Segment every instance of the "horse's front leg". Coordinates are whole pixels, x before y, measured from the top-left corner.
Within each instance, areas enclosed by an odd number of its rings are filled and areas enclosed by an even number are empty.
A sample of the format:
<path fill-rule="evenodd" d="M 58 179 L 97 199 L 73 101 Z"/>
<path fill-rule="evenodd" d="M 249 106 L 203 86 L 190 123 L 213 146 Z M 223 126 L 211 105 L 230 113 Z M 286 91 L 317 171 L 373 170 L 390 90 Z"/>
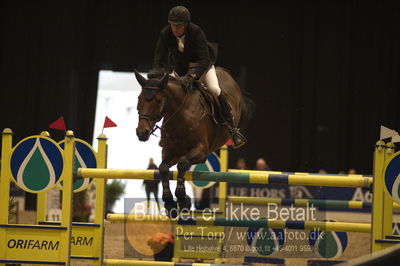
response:
<path fill-rule="evenodd" d="M 204 148 L 203 144 L 199 143 L 196 147 L 191 150 L 187 155 L 180 158 L 177 166 L 178 170 L 177 185 L 175 195 L 177 197 L 180 211 L 189 211 L 191 206 L 191 198 L 187 195 L 184 182 L 185 182 L 184 176 L 186 172 L 190 167 L 192 163 L 197 162 L 203 161 L 207 158 L 207 153 Z"/>
<path fill-rule="evenodd" d="M 191 164 L 189 160 L 188 160 L 186 156 L 182 156 L 179 161 L 177 165 L 178 173 L 176 190 L 175 191 L 175 195 L 177 198 L 179 206 L 179 210 L 182 212 L 187 212 L 190 210 L 191 206 L 191 201 L 190 197 L 186 194 L 185 184 L 184 183 L 185 181 L 184 176 L 187 170 L 190 168 Z"/>
<path fill-rule="evenodd" d="M 169 186 L 169 177 L 168 179 L 169 172 L 169 168 L 177 162 L 175 160 L 175 162 L 169 157 L 169 153 L 165 150 L 163 148 L 163 159 L 159 167 L 159 172 L 161 176 L 162 186 L 163 187 L 162 198 L 167 214 L 170 218 L 175 218 L 178 214 L 177 208 L 177 204 L 174 200 L 172 193 Z"/>

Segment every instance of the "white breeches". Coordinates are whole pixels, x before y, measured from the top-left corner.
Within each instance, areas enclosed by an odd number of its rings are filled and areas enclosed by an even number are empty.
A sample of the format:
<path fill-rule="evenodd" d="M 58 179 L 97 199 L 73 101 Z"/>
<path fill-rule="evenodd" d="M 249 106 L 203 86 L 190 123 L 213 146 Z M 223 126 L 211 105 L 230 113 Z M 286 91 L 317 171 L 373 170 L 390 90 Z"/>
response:
<path fill-rule="evenodd" d="M 214 95 L 219 96 L 221 92 L 218 81 L 214 65 L 212 65 L 209 70 L 204 73 L 200 79 L 200 81 L 204 82 L 209 90 L 214 94 Z"/>
<path fill-rule="evenodd" d="M 218 80 L 215 69 L 214 65 L 213 65 L 201 76 L 200 81 L 204 83 L 207 87 L 214 95 L 219 96 L 221 92 L 221 90 L 219 86 Z M 175 77 L 178 77 L 178 74 L 174 71 L 172 71 L 171 75 Z M 191 63 L 190 62 L 189 67 L 194 67 L 198 64 L 196 63 Z"/>

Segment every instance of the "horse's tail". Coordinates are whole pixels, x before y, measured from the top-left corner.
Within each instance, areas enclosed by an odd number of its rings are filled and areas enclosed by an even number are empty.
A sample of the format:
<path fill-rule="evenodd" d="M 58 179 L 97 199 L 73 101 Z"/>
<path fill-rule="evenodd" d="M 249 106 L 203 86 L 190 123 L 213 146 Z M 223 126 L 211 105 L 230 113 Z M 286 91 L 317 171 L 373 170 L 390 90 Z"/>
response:
<path fill-rule="evenodd" d="M 256 107 L 255 101 L 251 99 L 249 93 L 246 93 L 248 92 L 242 90 L 241 93 L 242 94 L 241 111 L 240 119 L 238 127 L 242 129 L 244 129 L 246 126 L 248 122 L 252 117 Z"/>

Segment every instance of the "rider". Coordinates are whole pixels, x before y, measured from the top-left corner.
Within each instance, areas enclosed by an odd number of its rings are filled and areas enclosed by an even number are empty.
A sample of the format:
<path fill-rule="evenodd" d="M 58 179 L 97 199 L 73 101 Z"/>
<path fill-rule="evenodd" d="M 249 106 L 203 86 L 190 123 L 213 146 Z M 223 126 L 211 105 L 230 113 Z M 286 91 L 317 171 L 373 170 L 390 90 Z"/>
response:
<path fill-rule="evenodd" d="M 231 107 L 225 97 L 221 92 L 213 63 L 211 59 L 207 40 L 205 35 L 200 27 L 191 22 L 191 16 L 189 10 L 183 6 L 176 6 L 169 11 L 168 20 L 169 24 L 161 30 L 156 46 L 155 52 L 153 69 L 149 71 L 149 78 L 157 77 L 166 69 L 176 75 L 183 76 L 181 80 L 182 86 L 187 89 L 190 89 L 194 81 L 199 79 L 205 83 L 207 87 L 218 97 L 222 110 L 222 114 L 231 134 L 234 143 L 233 147 L 238 148 L 242 146 L 246 143 L 246 139 L 235 125 Z"/>

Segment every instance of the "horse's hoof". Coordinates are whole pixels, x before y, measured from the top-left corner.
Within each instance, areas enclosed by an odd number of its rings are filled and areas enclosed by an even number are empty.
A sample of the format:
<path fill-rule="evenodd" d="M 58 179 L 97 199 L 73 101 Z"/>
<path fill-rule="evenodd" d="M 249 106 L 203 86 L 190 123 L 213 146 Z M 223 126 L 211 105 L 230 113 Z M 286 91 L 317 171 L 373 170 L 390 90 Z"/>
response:
<path fill-rule="evenodd" d="M 179 211 L 182 212 L 189 212 L 191 207 L 192 201 L 191 203 L 191 199 L 188 195 L 184 195 L 186 196 L 182 199 L 178 199 Z"/>
<path fill-rule="evenodd" d="M 173 196 L 171 192 L 168 192 L 164 193 L 164 191 L 162 197 L 163 202 L 174 202 L 174 200 Z"/>
<path fill-rule="evenodd" d="M 168 201 L 164 202 L 164 206 L 166 210 L 166 214 L 169 218 L 173 219 L 177 217 L 178 215 L 178 209 L 177 204 L 176 202 L 172 200 L 173 201 Z"/>
<path fill-rule="evenodd" d="M 180 198 L 184 198 L 186 195 L 186 193 L 185 186 L 181 184 L 177 184 L 177 185 L 175 192 L 176 199 L 177 197 L 179 201 Z"/>

